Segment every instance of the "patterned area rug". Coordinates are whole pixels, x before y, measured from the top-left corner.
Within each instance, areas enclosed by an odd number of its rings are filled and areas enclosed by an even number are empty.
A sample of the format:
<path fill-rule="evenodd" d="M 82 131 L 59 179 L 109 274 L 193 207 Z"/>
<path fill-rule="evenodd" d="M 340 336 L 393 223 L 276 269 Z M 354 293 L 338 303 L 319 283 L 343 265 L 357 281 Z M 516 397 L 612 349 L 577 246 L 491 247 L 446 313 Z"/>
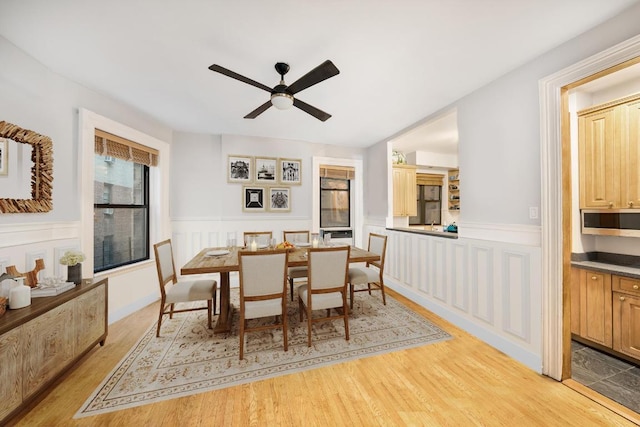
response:
<path fill-rule="evenodd" d="M 282 331 L 276 329 L 246 333 L 245 360 L 239 361 L 238 312 L 234 313 L 234 328 L 229 335 L 216 335 L 206 327 L 206 311 L 177 314 L 171 321 L 167 316 L 163 322 L 160 339 L 155 337 L 156 325 L 152 326 L 87 400 L 74 418 L 90 416 L 255 381 L 359 358 L 438 342 L 452 338 L 451 336 L 391 297 L 387 296 L 387 306 L 382 304 L 380 295 L 378 291 L 371 297 L 364 293 L 357 297 L 349 321 L 350 341 L 345 340 L 343 321 L 321 322 L 313 325 L 312 348 L 307 346 L 307 321 L 299 322 L 297 299 L 289 303 L 288 315 L 289 345 L 288 353 L 283 351 Z M 238 308 L 238 289 L 232 289 L 232 302 Z"/>

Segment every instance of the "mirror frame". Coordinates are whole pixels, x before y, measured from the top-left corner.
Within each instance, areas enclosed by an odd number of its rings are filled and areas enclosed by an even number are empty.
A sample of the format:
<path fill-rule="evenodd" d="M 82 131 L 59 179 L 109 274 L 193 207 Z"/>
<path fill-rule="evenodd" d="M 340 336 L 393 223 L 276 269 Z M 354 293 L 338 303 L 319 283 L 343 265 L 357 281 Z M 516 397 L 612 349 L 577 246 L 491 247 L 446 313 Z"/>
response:
<path fill-rule="evenodd" d="M 5 213 L 28 213 L 47 212 L 52 210 L 52 192 L 53 170 L 52 140 L 48 137 L 26 129 L 5 121 L 0 121 L 0 137 L 10 139 L 18 143 L 28 144 L 32 146 L 32 151 L 31 158 L 33 165 L 31 169 L 31 199 L 18 199 L 0 198 L 0 212 Z"/>

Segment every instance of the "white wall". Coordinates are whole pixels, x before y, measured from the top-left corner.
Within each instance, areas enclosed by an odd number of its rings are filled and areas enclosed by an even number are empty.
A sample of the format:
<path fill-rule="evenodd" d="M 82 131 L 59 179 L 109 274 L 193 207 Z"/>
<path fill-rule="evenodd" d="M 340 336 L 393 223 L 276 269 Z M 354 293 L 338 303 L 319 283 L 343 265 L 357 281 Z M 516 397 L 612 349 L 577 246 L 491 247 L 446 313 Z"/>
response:
<path fill-rule="evenodd" d="M 81 219 L 81 186 L 82 176 L 80 156 L 83 151 L 79 135 L 79 109 L 85 108 L 161 140 L 170 142 L 172 133 L 170 128 L 130 107 L 68 80 L 54 73 L 18 49 L 4 38 L 0 37 L 0 57 L 4 63 L 0 70 L 0 119 L 50 137 L 53 142 L 53 210 L 47 213 L 0 214 L 0 272 L 8 265 L 15 265 L 19 271 L 32 270 L 36 258 L 44 259 L 46 269 L 40 273 L 40 278 L 54 276 L 66 277 L 66 267 L 59 265 L 58 260 L 66 249 L 81 249 L 90 257 L 92 248 L 82 247 L 83 237 Z M 151 262 L 151 268 L 133 268 L 120 271 L 110 278 L 109 321 L 112 322 L 134 310 L 158 295 L 156 269 Z M 0 180 L 0 197 L 9 197 L 3 194 L 3 182 Z"/>

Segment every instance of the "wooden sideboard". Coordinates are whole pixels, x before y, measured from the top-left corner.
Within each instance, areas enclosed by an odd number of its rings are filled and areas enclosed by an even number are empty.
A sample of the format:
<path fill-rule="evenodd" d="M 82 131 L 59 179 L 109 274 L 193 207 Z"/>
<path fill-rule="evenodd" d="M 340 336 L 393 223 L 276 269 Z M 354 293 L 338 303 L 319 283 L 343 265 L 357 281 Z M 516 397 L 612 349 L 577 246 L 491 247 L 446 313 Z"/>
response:
<path fill-rule="evenodd" d="M 107 305 L 108 279 L 97 281 L 85 281 L 71 290 L 55 297 L 33 298 L 30 306 L 15 310 L 8 310 L 0 319 L 0 411 L 0 426 L 19 412 L 22 408 L 36 399 L 58 378 L 97 344 L 104 345 L 108 327 Z"/>

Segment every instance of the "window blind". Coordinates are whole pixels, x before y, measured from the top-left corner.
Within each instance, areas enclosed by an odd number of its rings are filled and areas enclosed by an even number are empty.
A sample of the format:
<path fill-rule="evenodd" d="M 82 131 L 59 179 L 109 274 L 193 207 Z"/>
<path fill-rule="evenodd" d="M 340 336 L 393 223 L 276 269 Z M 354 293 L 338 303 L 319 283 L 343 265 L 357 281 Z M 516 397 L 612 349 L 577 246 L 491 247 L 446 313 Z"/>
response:
<path fill-rule="evenodd" d="M 95 153 L 104 156 L 111 156 L 122 160 L 129 161 L 149 166 L 158 166 L 158 150 L 154 149 L 95 128 Z"/>
<path fill-rule="evenodd" d="M 430 174 L 418 173 L 416 176 L 416 183 L 419 185 L 442 186 L 443 186 L 443 175 Z"/>
<path fill-rule="evenodd" d="M 320 165 L 320 178 L 347 179 L 351 180 L 355 179 L 355 169 L 352 167 L 344 166 Z"/>

